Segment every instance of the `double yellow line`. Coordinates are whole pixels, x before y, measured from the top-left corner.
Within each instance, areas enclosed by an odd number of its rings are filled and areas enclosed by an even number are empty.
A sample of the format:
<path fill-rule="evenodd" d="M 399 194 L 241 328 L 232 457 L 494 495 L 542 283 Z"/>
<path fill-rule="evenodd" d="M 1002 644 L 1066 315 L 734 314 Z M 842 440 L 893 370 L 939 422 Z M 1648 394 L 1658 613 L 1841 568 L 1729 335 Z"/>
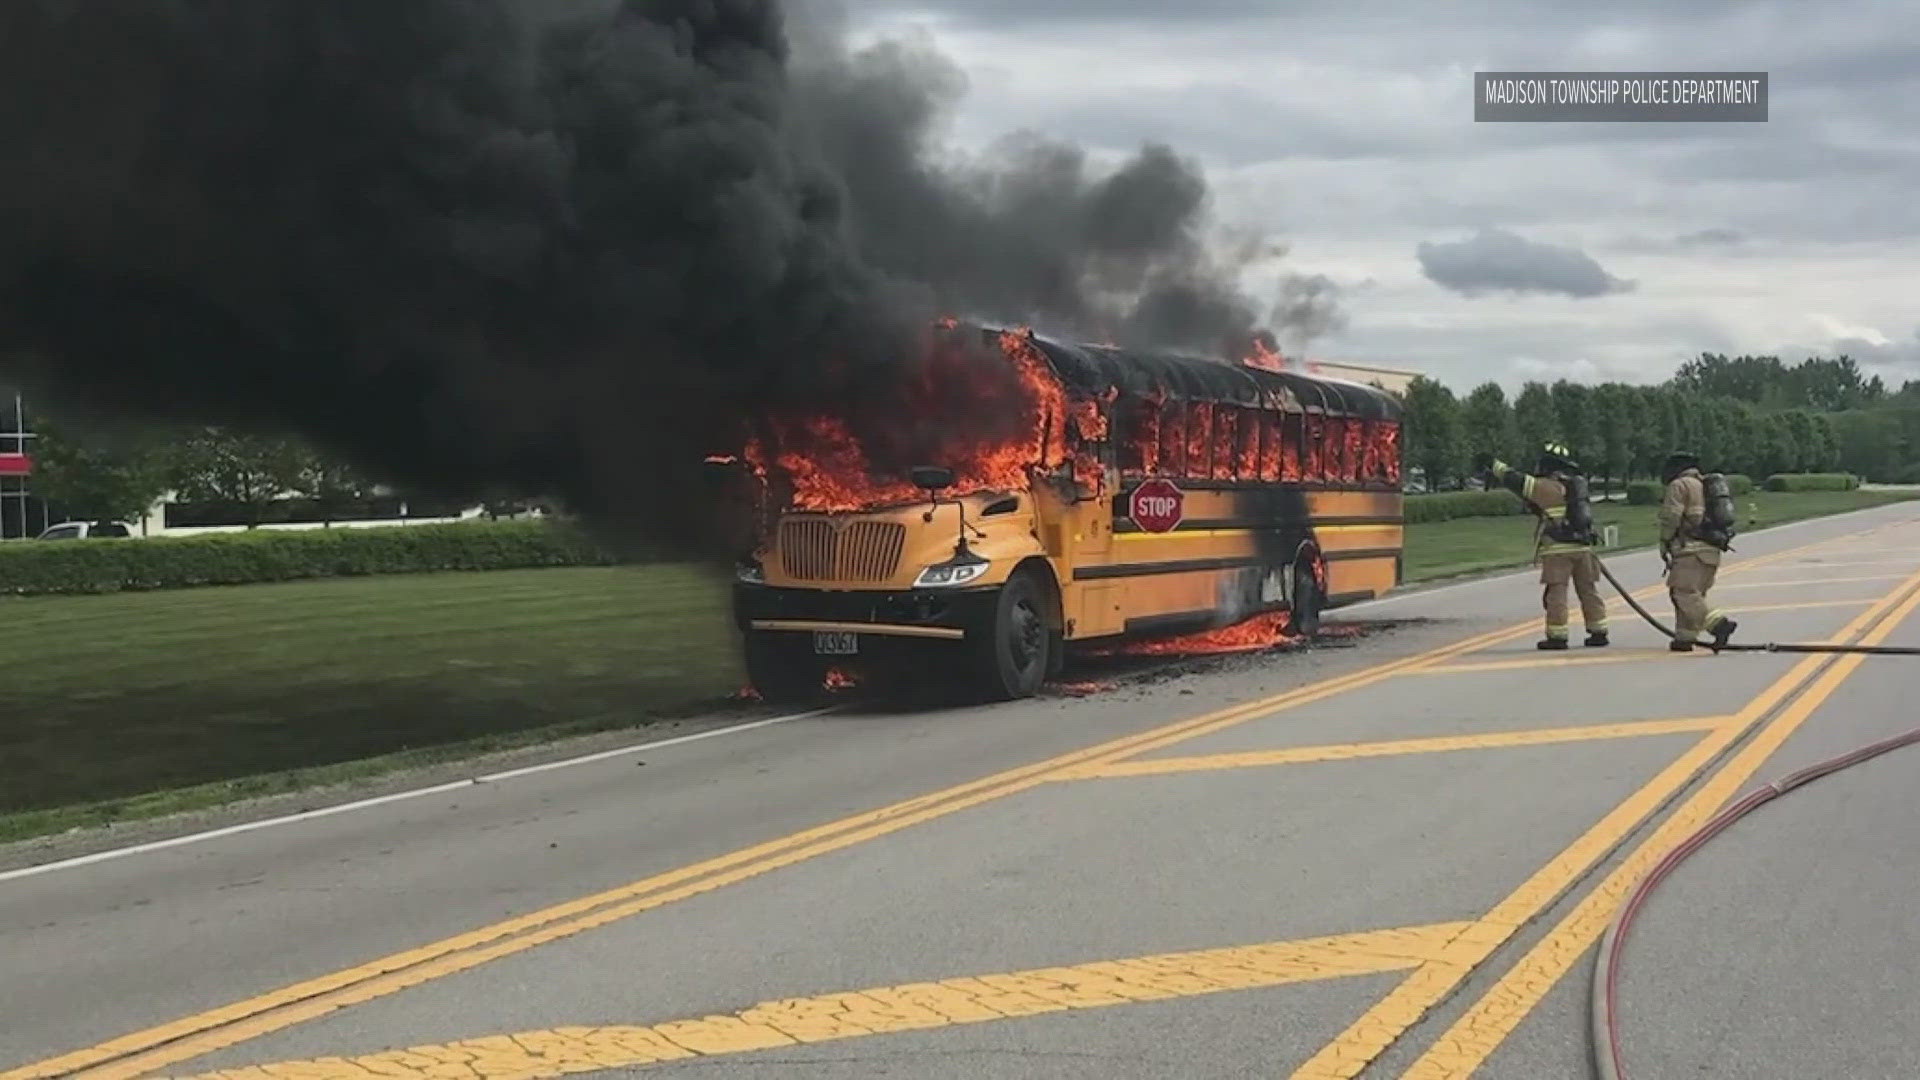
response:
<path fill-rule="evenodd" d="M 1631 833 L 1681 791 L 1700 779 L 1723 753 L 1773 716 L 1771 724 L 1708 782 L 1446 1032 L 1404 1076 L 1413 1080 L 1455 1080 L 1470 1075 L 1592 944 L 1631 885 L 1654 862 L 1713 813 L 1864 660 L 1864 655 L 1809 655 L 1582 835 L 1443 950 L 1443 954 L 1423 965 L 1294 1073 L 1295 1080 L 1345 1080 L 1358 1075 L 1520 930 L 1559 900 Z M 1920 606 L 1920 573 L 1914 573 L 1829 639 L 1830 643 L 1879 643 Z"/>
<path fill-rule="evenodd" d="M 1111 741 L 877 809 L 402 952 L 0 1074 L 0 1080 L 41 1080 L 76 1075 L 95 1080 L 128 1080 L 350 1007 L 648 911 L 1050 782 L 1281 711 L 1364 687 L 1526 634 L 1538 625 L 1531 620 L 1395 661 Z M 1749 570 L 1836 542 L 1828 539 L 1744 562 L 1728 573 Z"/>

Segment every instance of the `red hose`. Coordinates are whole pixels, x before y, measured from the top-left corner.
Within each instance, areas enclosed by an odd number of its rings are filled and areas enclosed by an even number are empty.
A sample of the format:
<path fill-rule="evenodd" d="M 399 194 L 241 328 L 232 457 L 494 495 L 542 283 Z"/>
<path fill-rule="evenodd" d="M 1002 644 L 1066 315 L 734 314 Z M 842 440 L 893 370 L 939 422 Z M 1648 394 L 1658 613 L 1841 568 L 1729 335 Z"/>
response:
<path fill-rule="evenodd" d="M 1626 1080 L 1616 1007 L 1620 966 L 1630 925 L 1654 888 L 1684 860 L 1711 838 L 1758 807 L 1801 786 L 1845 768 L 1920 741 L 1919 728 L 1802 769 L 1758 789 L 1720 812 L 1661 859 L 1635 887 L 1621 906 L 1602 939 L 1594 971 L 1592 1018 L 1592 1050 L 1596 1073 L 1605 1080 Z"/>

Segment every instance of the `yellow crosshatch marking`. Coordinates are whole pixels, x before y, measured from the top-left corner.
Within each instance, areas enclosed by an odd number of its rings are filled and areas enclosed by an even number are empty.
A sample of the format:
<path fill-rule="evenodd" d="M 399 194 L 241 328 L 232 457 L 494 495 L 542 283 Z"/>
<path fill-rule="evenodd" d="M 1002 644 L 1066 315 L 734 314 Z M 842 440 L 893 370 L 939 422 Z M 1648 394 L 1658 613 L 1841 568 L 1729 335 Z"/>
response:
<path fill-rule="evenodd" d="M 1538 617 L 1511 626 L 1164 725 L 871 810 L 422 945 L 346 969 L 334 971 L 43 1060 L 0 1071 L 0 1080 L 49 1080 L 81 1075 L 90 1080 L 131 1080 L 247 1041 L 673 903 L 1046 784 L 1074 768 L 1117 762 L 1378 683 L 1535 633 Z M 1780 563 L 1816 550 L 1838 550 L 1831 538 L 1746 560 L 1724 571 L 1729 576 Z M 1878 536 L 1898 524 L 1868 527 L 1853 538 Z M 1657 585 L 1635 595 L 1655 596 Z"/>
<path fill-rule="evenodd" d="M 1564 743 L 1709 731 L 1729 722 L 1732 717 L 1711 717 L 1523 730 L 1460 736 L 1443 736 L 1186 757 L 1133 760 L 1067 770 L 1058 777 L 1062 780 L 1126 777 L 1298 764 L 1376 757 Z"/>
<path fill-rule="evenodd" d="M 1718 755 L 1785 705 L 1782 724 L 1798 725 L 1794 713 L 1815 707 L 1835 690 L 1839 682 L 1819 675 L 1830 658 L 1815 654 L 1799 662 L 1739 711 L 1618 806 L 1478 921 L 1473 930 L 1450 943 L 1448 956 L 1421 966 L 1292 1075 L 1294 1080 L 1349 1080 L 1366 1069 L 1401 1036 L 1444 999 L 1523 926 L 1554 903 L 1583 874 L 1669 798 L 1704 773 Z M 1554 952 L 1551 936 L 1521 963 L 1537 965 L 1524 976 L 1518 967 L 1428 1051 L 1423 1080 L 1466 1077 L 1511 1028 L 1500 1024 L 1515 1023 L 1553 984 L 1533 977 L 1551 968 L 1535 958 L 1544 951 L 1558 961 L 1572 962 L 1563 950 Z M 1920 596 L 1920 572 L 1905 579 L 1827 640 L 1836 644 L 1865 633 L 1869 642 L 1881 639 L 1911 614 Z M 1554 936 L 1572 937 L 1567 927 L 1594 901 L 1591 894 Z M 1696 796 L 1695 802 L 1725 783 L 1724 771 Z M 1760 736 L 1764 746 L 1778 725 Z M 1748 751 L 1728 769 L 1739 768 Z"/>
<path fill-rule="evenodd" d="M 1714 815 L 1866 659 L 1859 653 L 1838 658 L 1808 689 L 1761 729 L 1760 733 L 1621 863 L 1483 996 L 1403 1075 L 1409 1080 L 1460 1080 L 1471 1075 L 1600 937 L 1625 895 L 1656 863 Z M 1920 607 L 1920 592 L 1907 592 L 1901 605 L 1860 640 L 1865 644 L 1881 643 Z M 1903 586 L 1904 591 L 1920 584 L 1920 575 Z"/>
<path fill-rule="evenodd" d="M 204 1074 L 196 1080 L 424 1080 L 507 1077 L 524 1080 L 635 1067 L 779 1047 L 998 1020 L 1077 1009 L 1096 1008 L 1411 969 L 1435 958 L 1472 924 L 1457 922 L 967 977 L 767 1002 L 733 1013 L 645 1026 L 571 1027 L 496 1036 L 364 1055 L 275 1063 Z"/>

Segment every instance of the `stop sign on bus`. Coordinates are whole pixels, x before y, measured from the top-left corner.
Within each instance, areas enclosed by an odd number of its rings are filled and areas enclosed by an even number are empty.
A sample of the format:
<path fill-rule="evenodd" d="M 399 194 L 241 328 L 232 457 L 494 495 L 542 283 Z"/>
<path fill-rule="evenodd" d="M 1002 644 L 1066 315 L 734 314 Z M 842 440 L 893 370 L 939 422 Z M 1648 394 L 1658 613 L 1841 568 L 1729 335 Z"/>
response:
<path fill-rule="evenodd" d="M 1172 482 L 1164 479 L 1149 479 L 1136 487 L 1129 498 L 1129 517 L 1143 532 L 1171 532 L 1183 519 L 1184 492 Z"/>

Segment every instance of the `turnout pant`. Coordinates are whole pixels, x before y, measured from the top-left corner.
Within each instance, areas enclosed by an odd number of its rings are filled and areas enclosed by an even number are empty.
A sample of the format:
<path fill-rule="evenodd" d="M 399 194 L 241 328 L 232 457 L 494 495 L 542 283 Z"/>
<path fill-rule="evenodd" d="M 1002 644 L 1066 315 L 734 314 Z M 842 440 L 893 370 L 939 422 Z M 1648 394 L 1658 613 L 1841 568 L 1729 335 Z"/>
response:
<path fill-rule="evenodd" d="M 1542 554 L 1540 558 L 1546 637 L 1564 641 L 1569 635 L 1568 587 L 1570 583 L 1579 598 L 1585 628 L 1589 634 L 1605 633 L 1608 628 L 1606 606 L 1598 587 L 1598 568 L 1592 552 Z"/>
<path fill-rule="evenodd" d="M 1687 553 L 1675 556 L 1668 573 L 1668 586 L 1675 614 L 1677 640 L 1694 642 L 1703 634 L 1710 633 L 1725 618 L 1724 614 L 1709 607 L 1707 597 L 1717 574 L 1717 560 L 1710 561 L 1698 554 Z"/>

